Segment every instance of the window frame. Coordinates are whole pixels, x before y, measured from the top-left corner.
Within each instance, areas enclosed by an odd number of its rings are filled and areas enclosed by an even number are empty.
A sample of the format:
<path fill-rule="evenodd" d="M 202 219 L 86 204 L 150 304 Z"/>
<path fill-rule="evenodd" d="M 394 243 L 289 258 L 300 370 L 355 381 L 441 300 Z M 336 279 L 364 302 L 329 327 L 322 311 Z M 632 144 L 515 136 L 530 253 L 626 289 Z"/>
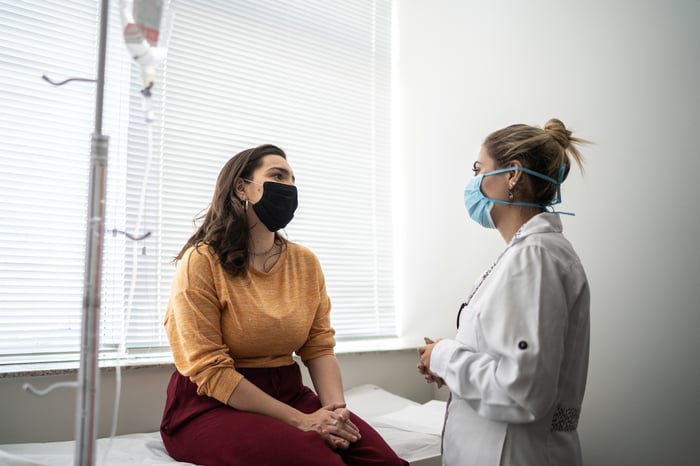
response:
<path fill-rule="evenodd" d="M 187 22 L 188 15 L 175 16 L 167 60 L 160 70 L 151 102 L 156 118 L 149 131 L 143 125 L 141 86 L 138 66 L 128 57 L 121 39 L 117 5 L 112 5 L 110 13 L 104 117 L 104 133 L 109 136 L 109 155 L 104 252 L 101 314 L 100 365 L 109 367 L 116 359 L 122 362 L 168 360 L 169 350 L 161 324 L 167 303 L 167 292 L 151 296 L 134 289 L 131 312 L 123 311 L 130 299 L 130 282 L 142 282 L 150 277 L 167 284 L 175 269 L 170 259 L 193 229 L 192 219 L 205 208 L 221 165 L 238 150 L 270 141 L 286 150 L 299 179 L 302 205 L 294 222 L 285 230 L 290 240 L 309 246 L 318 256 L 325 271 L 338 340 L 347 344 L 355 340 L 381 340 L 396 337 L 398 325 L 394 307 L 391 190 L 391 0 L 334 3 L 338 9 L 324 21 L 305 23 L 300 17 L 327 3 L 290 1 L 250 3 L 250 14 L 241 18 L 251 32 L 270 24 L 272 17 L 279 21 L 277 44 L 282 46 L 296 41 L 304 53 L 289 60 L 287 67 L 322 54 L 330 44 L 351 44 L 352 35 L 361 33 L 369 14 L 381 10 L 384 29 L 371 31 L 369 41 L 382 40 L 367 46 L 369 50 L 343 55 L 348 63 L 322 65 L 329 75 L 337 70 L 337 89 L 356 89 L 358 95 L 365 91 L 373 100 L 369 103 L 357 103 L 357 113 L 368 117 L 348 121 L 353 124 L 330 123 L 332 113 L 353 110 L 351 96 L 320 106 L 316 121 L 278 119 L 268 129 L 252 125 L 236 137 L 219 135 L 226 131 L 189 128 L 168 119 L 171 104 L 182 111 L 192 99 L 204 96 L 209 107 L 217 105 L 217 93 L 211 90 L 198 96 L 186 95 L 175 104 L 179 90 L 172 77 L 192 66 L 181 55 L 177 63 L 178 27 L 196 32 L 196 21 L 214 21 L 217 2 L 205 2 L 210 9 L 204 14 L 202 2 L 176 3 L 177 8 L 198 8 L 199 17 Z M 94 111 L 94 85 L 73 84 L 49 91 L 26 89 L 18 95 L 27 101 L 26 115 L 31 114 L 31 106 L 55 100 L 52 111 L 59 116 L 69 108 L 82 115 L 63 124 L 49 123 L 54 139 L 67 127 L 74 144 L 69 151 L 87 155 L 72 163 L 70 183 L 84 183 L 72 202 L 87 204 L 89 133 L 93 122 L 84 115 Z M 177 192 L 177 184 L 165 184 L 176 151 L 195 151 L 195 131 L 207 133 L 214 141 L 200 144 L 195 159 L 213 158 L 202 172 L 196 204 L 180 222 L 180 238 L 154 242 L 177 216 L 164 216 L 164 206 L 153 202 L 161 197 L 184 203 L 187 197 Z M 0 369 L 21 364 L 77 367 L 79 359 L 80 306 L 73 306 L 70 325 L 73 350 L 35 358 L 36 352 L 13 358 L 0 350 Z M 64 66 L 53 68 L 50 74 L 91 76 L 98 60 L 89 40 L 85 42 L 78 31 L 60 44 L 83 46 L 78 54 L 66 55 Z M 349 146 L 363 130 L 369 143 L 356 145 L 357 161 L 346 154 L 343 176 L 352 181 L 338 189 L 333 169 L 322 147 L 333 145 L 322 137 L 334 138 Z M 83 27 L 92 17 L 94 44 L 98 33 L 99 4 L 78 0 L 52 11 L 57 25 L 72 19 Z M 311 67 L 273 77 L 266 85 L 277 90 L 295 75 L 301 84 L 314 78 Z M 307 94 L 290 92 L 281 104 L 288 115 L 305 105 L 317 104 Z M 27 6 L 14 8 L 16 22 L 27 22 L 32 14 L 40 16 L 39 24 L 52 21 L 45 13 Z M 56 38 L 46 33 L 31 55 L 37 65 L 57 65 L 40 49 Z M 365 319 L 376 318 L 377 332 L 353 331 L 361 306 L 366 306 Z M 71 287 L 79 286 L 82 299 L 83 264 L 75 265 L 75 250 L 83 245 L 73 245 Z M 354 224 L 332 214 L 349 212 L 358 203 L 370 213 Z M 361 66 L 376 74 L 367 89 L 353 88 L 353 79 L 362 80 Z M 161 330 L 153 345 L 140 347 L 134 340 L 157 327 Z M 356 258 L 364 247 L 372 251 L 374 263 L 370 274 Z M 0 58 L 20 66 L 20 41 Z M 152 237 L 136 245 L 117 230 L 137 235 L 150 230 Z M 0 293 L 7 295 L 13 282 L 8 272 L 0 276 Z M 325 76 L 315 76 L 317 94 L 330 100 L 336 96 L 321 89 Z M 241 43 L 238 49 L 251 55 L 252 71 L 261 50 L 270 45 L 260 42 L 257 56 Z M 367 171 L 357 160 L 368 151 L 376 164 Z M 358 291 L 351 283 L 372 291 L 364 301 L 352 299 Z M 155 263 L 134 254 L 143 248 L 159 257 Z M 304 140 L 320 126 L 323 134 L 315 145 Z M 344 36 L 337 25 L 357 12 Z M 11 234 L 18 239 L 24 232 L 0 228 L 0 237 Z M 316 38 L 323 26 L 336 42 Z M 72 222 L 85 226 L 84 209 L 82 219 L 73 208 Z M 240 86 L 250 86 L 254 76 L 241 74 Z M 211 71 L 199 62 L 202 80 Z M 261 116 L 252 112 L 244 116 L 255 123 Z M 12 32 L 12 17 L 0 26 Z M 154 315 L 140 321 L 145 306 Z M 342 274 L 350 286 L 345 287 L 335 279 Z M 36 323 L 30 318 L 23 324 L 26 331 Z M 42 228 L 41 221 L 35 221 L 26 228 Z M 9 136 L 15 127 L 8 123 L 4 129 Z M 258 86 L 259 97 L 265 96 L 265 86 Z M 90 13 L 83 10 L 88 3 L 96 9 Z M 367 52 L 378 62 L 367 63 Z M 253 37 L 243 29 L 242 39 Z M 278 8 L 271 16 L 266 7 Z M 68 97 L 55 91 L 67 89 Z M 77 242 L 74 228 L 70 242 Z M 42 160 L 50 160 L 49 149 Z"/>

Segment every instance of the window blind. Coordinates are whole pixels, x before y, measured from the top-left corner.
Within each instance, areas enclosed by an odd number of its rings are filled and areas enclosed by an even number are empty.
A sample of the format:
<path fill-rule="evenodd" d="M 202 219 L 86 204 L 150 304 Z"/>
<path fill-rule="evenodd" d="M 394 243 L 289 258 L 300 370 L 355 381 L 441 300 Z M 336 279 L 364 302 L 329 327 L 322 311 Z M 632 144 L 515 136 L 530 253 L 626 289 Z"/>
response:
<path fill-rule="evenodd" d="M 231 156 L 243 149 L 268 142 L 283 147 L 296 174 L 301 206 L 285 232 L 290 240 L 309 246 L 321 260 L 333 306 L 332 319 L 339 340 L 393 336 L 397 330 L 393 303 L 391 181 L 390 165 L 391 1 L 267 1 L 191 0 L 175 2 L 166 63 L 160 68 L 153 97 L 156 120 L 147 127 L 141 107 L 139 70 L 128 56 L 120 32 L 118 2 L 111 2 L 103 131 L 110 138 L 107 188 L 100 337 L 102 357 L 141 357 L 169 352 L 162 325 L 175 266 L 172 260 L 193 230 L 193 219 L 208 207 L 219 170 Z M 91 0 L 72 0 L 53 6 L 39 0 L 17 2 L 0 0 L 0 85 L 3 109 L 0 118 L 0 238 L 5 246 L 0 251 L 0 364 L 79 360 L 90 143 L 94 112 L 94 83 L 74 82 L 55 88 L 40 78 L 43 73 L 57 79 L 95 76 L 99 5 Z M 111 230 L 152 235 L 138 244 Z"/>

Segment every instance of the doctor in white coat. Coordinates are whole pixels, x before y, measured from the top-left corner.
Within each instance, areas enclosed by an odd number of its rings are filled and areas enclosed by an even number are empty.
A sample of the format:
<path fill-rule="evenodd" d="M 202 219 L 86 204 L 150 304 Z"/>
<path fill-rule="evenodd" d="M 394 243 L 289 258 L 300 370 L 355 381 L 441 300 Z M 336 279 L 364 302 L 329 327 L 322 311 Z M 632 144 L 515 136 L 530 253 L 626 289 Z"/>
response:
<path fill-rule="evenodd" d="M 571 157 L 581 168 L 583 159 L 574 144 L 587 142 L 573 137 L 560 120 L 552 119 L 542 129 L 526 125 L 513 125 L 494 132 L 486 138 L 474 167 L 475 176 L 465 188 L 465 204 L 471 217 L 484 227 L 497 229 L 507 244 L 494 263 L 478 280 L 458 313 L 456 339 L 426 340 L 426 346 L 419 348 L 420 360 L 418 370 L 428 381 L 448 386 L 450 393 L 443 433 L 443 466 L 577 466 L 582 464 L 581 448 L 576 430 L 585 390 L 589 349 L 589 288 L 583 266 L 569 241 L 563 236 L 560 216 L 547 208 L 560 201 L 560 185 L 568 174 Z"/>

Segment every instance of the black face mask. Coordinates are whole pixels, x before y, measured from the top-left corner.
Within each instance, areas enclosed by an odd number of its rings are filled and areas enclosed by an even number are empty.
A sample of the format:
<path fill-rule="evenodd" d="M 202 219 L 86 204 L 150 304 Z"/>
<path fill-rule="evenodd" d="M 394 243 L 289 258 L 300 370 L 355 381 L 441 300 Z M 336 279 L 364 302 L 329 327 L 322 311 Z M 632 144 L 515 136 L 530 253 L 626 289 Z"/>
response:
<path fill-rule="evenodd" d="M 282 183 L 272 182 L 263 182 L 263 194 L 260 200 L 256 203 L 252 205 L 254 211 L 260 220 L 271 232 L 275 232 L 283 228 L 292 220 L 295 211 L 298 205 L 297 190 L 295 186 Z"/>

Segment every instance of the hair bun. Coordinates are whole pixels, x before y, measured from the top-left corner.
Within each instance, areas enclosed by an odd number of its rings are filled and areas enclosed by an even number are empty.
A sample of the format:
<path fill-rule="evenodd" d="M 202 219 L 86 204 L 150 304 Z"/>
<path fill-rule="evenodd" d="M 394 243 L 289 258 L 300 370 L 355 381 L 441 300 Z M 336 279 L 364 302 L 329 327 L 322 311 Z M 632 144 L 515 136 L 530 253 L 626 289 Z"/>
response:
<path fill-rule="evenodd" d="M 547 133 L 552 137 L 566 150 L 570 145 L 572 132 L 566 129 L 565 125 L 561 120 L 554 118 L 546 122 L 543 129 Z"/>

